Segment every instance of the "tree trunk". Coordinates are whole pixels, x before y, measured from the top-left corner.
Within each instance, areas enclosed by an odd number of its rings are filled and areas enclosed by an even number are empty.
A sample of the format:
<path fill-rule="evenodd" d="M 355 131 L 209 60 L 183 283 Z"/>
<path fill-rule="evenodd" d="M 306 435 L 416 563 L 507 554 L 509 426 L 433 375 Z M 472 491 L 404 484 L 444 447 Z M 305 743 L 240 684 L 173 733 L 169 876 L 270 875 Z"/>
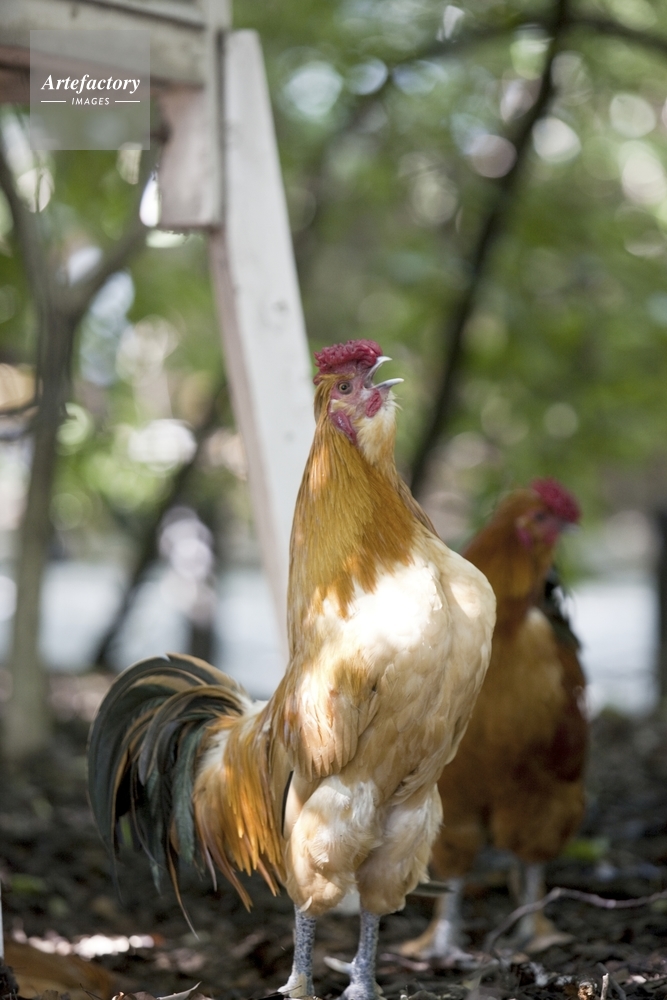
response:
<path fill-rule="evenodd" d="M 667 700 L 667 509 L 662 509 L 657 512 L 656 520 L 660 541 L 659 555 L 656 569 L 658 593 L 658 627 L 659 631 L 658 638 L 657 669 L 658 693 L 661 701 Z"/>
<path fill-rule="evenodd" d="M 51 537 L 50 504 L 57 461 L 57 436 L 69 390 L 72 349 L 76 329 L 94 297 L 112 274 L 124 266 L 131 255 L 144 246 L 146 230 L 140 218 L 138 201 L 129 227 L 89 277 L 70 288 L 63 286 L 49 263 L 50 251 L 36 215 L 30 212 L 19 196 L 12 171 L 9 167 L 0 132 L 0 187 L 7 198 L 37 317 L 36 395 L 38 400 L 38 411 L 33 427 L 33 454 L 26 509 L 20 531 L 20 549 L 17 566 L 17 603 L 9 662 L 13 691 L 4 720 L 3 741 L 5 756 L 10 759 L 18 759 L 46 745 L 49 737 L 49 714 L 46 677 L 42 668 L 39 648 L 41 587 Z M 138 189 L 139 198 L 155 165 L 161 146 L 160 140 L 142 160 Z"/>
<path fill-rule="evenodd" d="M 57 457 L 57 434 L 62 418 L 64 398 L 68 377 L 73 331 L 72 323 L 57 313 L 52 318 L 44 349 L 44 370 L 50 374 L 45 378 L 33 435 L 33 452 L 26 508 L 20 530 L 20 547 L 17 565 L 17 600 L 9 665 L 12 681 L 12 694 L 4 724 L 4 749 L 7 759 L 18 759 L 43 747 L 49 739 L 50 727 L 47 691 L 47 677 L 42 665 L 39 644 L 42 580 L 52 534 L 50 507 Z"/>

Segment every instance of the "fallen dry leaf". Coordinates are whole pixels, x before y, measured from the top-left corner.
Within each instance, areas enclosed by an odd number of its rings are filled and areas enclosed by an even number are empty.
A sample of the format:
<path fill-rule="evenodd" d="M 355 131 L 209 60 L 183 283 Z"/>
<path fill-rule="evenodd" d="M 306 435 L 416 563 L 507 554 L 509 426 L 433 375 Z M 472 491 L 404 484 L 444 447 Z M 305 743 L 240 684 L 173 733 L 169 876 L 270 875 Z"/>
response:
<path fill-rule="evenodd" d="M 5 939 L 5 963 L 12 968 L 18 984 L 20 995 L 29 999 L 41 996 L 47 991 L 54 991 L 58 993 L 69 993 L 71 1000 L 90 1000 L 89 992 L 94 994 L 102 1000 L 110 1000 L 116 990 L 117 984 L 113 974 L 97 964 L 86 961 L 74 955 L 61 956 L 42 952 L 27 944 Z"/>

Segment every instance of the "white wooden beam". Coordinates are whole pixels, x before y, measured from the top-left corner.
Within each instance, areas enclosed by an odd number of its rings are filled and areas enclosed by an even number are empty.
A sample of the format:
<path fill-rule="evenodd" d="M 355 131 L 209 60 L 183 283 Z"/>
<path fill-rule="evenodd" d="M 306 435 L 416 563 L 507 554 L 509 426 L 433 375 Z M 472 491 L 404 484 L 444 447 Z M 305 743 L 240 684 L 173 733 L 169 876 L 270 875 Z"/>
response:
<path fill-rule="evenodd" d="M 247 452 L 251 493 L 257 530 L 276 606 L 278 623 L 284 638 L 289 541 L 294 505 L 314 429 L 311 369 L 272 115 L 260 43 L 256 32 L 240 31 L 226 35 L 224 58 L 225 199 L 224 226 L 209 239 L 211 268 L 220 316 L 225 354 L 235 412 Z"/>

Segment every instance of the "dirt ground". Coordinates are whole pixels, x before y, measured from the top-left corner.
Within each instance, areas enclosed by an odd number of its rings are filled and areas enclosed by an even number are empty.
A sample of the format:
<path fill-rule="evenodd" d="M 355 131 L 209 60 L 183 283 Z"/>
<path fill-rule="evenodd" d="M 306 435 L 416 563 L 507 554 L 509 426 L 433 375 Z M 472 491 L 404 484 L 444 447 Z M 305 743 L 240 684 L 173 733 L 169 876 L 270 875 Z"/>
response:
<path fill-rule="evenodd" d="M 188 927 L 170 888 L 155 892 L 145 858 L 127 853 L 119 866 L 120 897 L 113 888 L 109 863 L 92 821 L 85 790 L 85 745 L 90 714 L 101 682 L 59 680 L 54 699 L 60 718 L 50 749 L 23 772 L 11 775 L 5 766 L 0 787 L 0 866 L 6 939 L 18 945 L 33 942 L 44 954 L 76 952 L 114 973 L 114 989 L 165 995 L 199 986 L 201 993 L 222 1000 L 250 1000 L 267 996 L 286 980 L 291 961 L 292 908 L 286 895 L 273 898 L 259 877 L 249 882 L 255 906 L 247 913 L 233 891 L 222 884 L 214 891 L 207 876 L 184 872 L 184 900 L 197 936 Z M 400 960 L 391 950 L 426 927 L 432 902 L 423 898 L 411 898 L 405 910 L 382 920 L 378 979 L 389 1000 L 405 995 L 425 1000 L 431 995 L 456 1000 L 498 1000 L 586 996 L 585 980 L 599 985 L 604 971 L 612 973 L 611 999 L 667 997 L 667 899 L 639 909 L 607 911 L 567 899 L 552 904 L 547 915 L 573 940 L 528 958 L 500 948 L 502 958 L 480 973 L 432 969 L 427 963 Z M 577 840 L 548 870 L 548 886 L 566 886 L 617 898 L 640 896 L 667 888 L 667 719 L 631 720 L 605 713 L 593 723 L 587 817 Z M 481 861 L 468 886 L 463 912 L 471 948 L 477 948 L 514 906 L 507 889 L 508 858 L 488 854 Z M 338 997 L 347 980 L 324 964 L 326 955 L 350 960 L 356 947 L 357 921 L 355 916 L 332 915 L 319 921 L 315 965 L 316 990 L 321 998 Z"/>

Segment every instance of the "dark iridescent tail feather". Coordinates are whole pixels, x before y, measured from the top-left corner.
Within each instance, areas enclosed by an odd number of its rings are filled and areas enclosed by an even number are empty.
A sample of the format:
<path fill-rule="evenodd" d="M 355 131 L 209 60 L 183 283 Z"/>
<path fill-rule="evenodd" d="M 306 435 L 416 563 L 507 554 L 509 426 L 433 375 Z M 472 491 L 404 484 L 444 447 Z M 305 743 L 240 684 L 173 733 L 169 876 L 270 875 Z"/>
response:
<path fill-rule="evenodd" d="M 561 579 L 556 567 L 552 565 L 545 580 L 543 596 L 540 605 L 541 609 L 547 616 L 554 630 L 558 641 L 568 645 L 576 651 L 581 648 L 581 644 L 572 629 L 570 619 L 565 608 L 565 593 Z"/>
<path fill-rule="evenodd" d="M 167 869 L 180 903 L 177 872 L 178 857 L 192 864 L 202 859 L 210 866 L 206 851 L 198 844 L 192 804 L 197 759 L 208 728 L 224 718 L 244 715 L 250 700 L 244 690 L 231 678 L 203 661 L 183 654 L 171 654 L 141 661 L 122 672 L 105 696 L 91 729 L 88 752 L 89 796 L 97 827 L 114 861 L 120 843 L 119 826 L 122 817 L 128 816 L 133 842 L 141 846 L 149 857 L 155 883 L 159 887 L 161 870 Z"/>

